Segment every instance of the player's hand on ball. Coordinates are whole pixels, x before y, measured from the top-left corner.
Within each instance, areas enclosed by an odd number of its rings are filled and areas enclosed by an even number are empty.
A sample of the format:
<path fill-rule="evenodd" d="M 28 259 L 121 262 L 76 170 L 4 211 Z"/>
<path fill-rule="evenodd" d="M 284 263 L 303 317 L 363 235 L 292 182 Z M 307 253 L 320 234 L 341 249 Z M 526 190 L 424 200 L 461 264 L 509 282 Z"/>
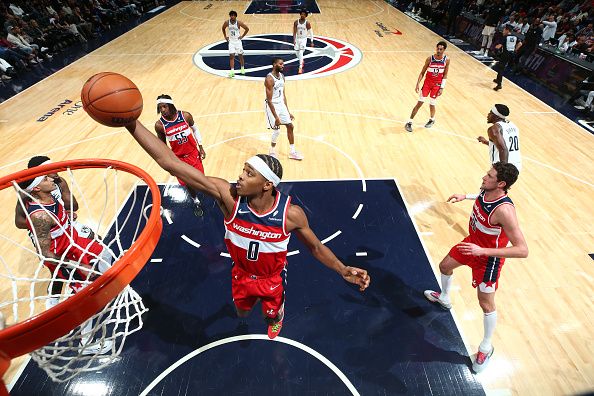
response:
<path fill-rule="evenodd" d="M 459 244 L 458 249 L 462 254 L 467 255 L 478 256 L 482 256 L 483 254 L 482 255 L 483 248 L 482 248 L 475 244 L 466 242 L 463 242 Z"/>
<path fill-rule="evenodd" d="M 462 201 L 466 199 L 466 195 L 462 194 L 452 194 L 447 200 L 447 202 L 456 203 Z"/>
<path fill-rule="evenodd" d="M 367 271 L 359 268 L 355 267 L 346 266 L 342 272 L 342 276 L 347 282 L 358 285 L 360 291 L 364 291 L 368 287 L 370 283 L 370 277 L 367 273 Z"/>

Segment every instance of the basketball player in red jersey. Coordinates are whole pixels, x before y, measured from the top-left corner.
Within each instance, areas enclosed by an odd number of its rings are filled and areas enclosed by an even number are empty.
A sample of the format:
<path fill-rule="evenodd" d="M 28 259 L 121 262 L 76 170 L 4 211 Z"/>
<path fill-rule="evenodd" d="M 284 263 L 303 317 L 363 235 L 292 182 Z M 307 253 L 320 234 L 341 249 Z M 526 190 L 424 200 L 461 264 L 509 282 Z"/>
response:
<path fill-rule="evenodd" d="M 155 122 L 155 130 L 159 138 L 165 143 L 168 141 L 174 154 L 180 159 L 197 169 L 204 174 L 204 170 L 202 162 L 205 158 L 206 154 L 202 144 L 202 138 L 200 132 L 194 123 L 192 115 L 188 112 L 176 109 L 171 96 L 164 94 L 157 97 L 157 112 L 162 116 Z M 179 184 L 187 188 L 194 203 L 194 214 L 200 218 L 203 214 L 203 210 L 201 206 L 195 190 L 187 186 L 183 180 L 178 179 Z"/>
<path fill-rule="evenodd" d="M 450 59 L 444 54 L 448 44 L 444 40 L 437 43 L 435 54 L 427 58 L 418 79 L 415 90 L 419 95 L 419 99 L 412 111 L 410 117 L 405 125 L 405 131 L 412 132 L 413 119 L 424 102 L 429 98 L 430 114 L 430 120 L 425 124 L 425 128 L 429 128 L 433 126 L 435 122 L 435 107 L 437 103 L 437 97 L 441 95 L 446 85 L 448 71 L 450 63 Z M 424 75 L 425 77 L 423 85 L 419 93 L 419 85 Z"/>
<path fill-rule="evenodd" d="M 482 179 L 481 192 L 477 195 L 454 194 L 448 198 L 448 202 L 458 202 L 468 199 L 475 200 L 469 224 L 469 235 L 460 243 L 453 247 L 440 264 L 442 292 L 427 290 L 423 293 L 429 301 L 437 303 L 445 309 L 451 309 L 450 294 L 454 268 L 466 265 L 472 268 L 472 285 L 477 289 L 478 301 L 484 313 L 484 336 L 473 364 L 473 370 L 478 373 L 485 368 L 494 351 L 491 341 L 497 321 L 495 298 L 499 277 L 506 258 L 526 258 L 528 254 L 528 247 L 519 226 L 514 205 L 507 192 L 517 179 L 519 172 L 513 164 L 496 162 Z M 510 241 L 511 246 L 507 246 Z"/>
<path fill-rule="evenodd" d="M 57 187 L 53 177 L 44 175 L 18 183 L 19 187 L 35 199 L 33 201 L 28 195 L 24 203 L 27 214 L 27 223 L 30 233 L 36 241 L 35 245 L 39 253 L 45 258 L 44 265 L 52 272 L 52 278 L 67 280 L 69 286 L 75 294 L 83 289 L 86 282 L 96 276 L 97 272 L 104 273 L 111 265 L 113 256 L 109 249 L 103 247 L 98 241 L 94 233 L 90 228 L 79 223 L 71 222 L 66 210 L 60 200 L 55 199 L 53 194 Z M 112 348 L 112 343 L 108 341 L 101 343 L 92 340 L 92 318 L 81 324 L 81 344 L 85 347 L 82 354 L 106 353 Z M 59 303 L 59 295 L 63 282 L 57 281 L 50 281 L 50 295 L 46 301 L 46 310 Z M 76 266 L 65 263 L 76 262 Z"/>
<path fill-rule="evenodd" d="M 369 286 L 370 278 L 365 270 L 344 265 L 328 247 L 324 246 L 310 228 L 304 211 L 298 206 L 291 204 L 291 198 L 276 189 L 282 177 L 282 165 L 277 159 L 269 155 L 259 154 L 246 161 L 235 185 L 216 177 L 208 177 L 181 161 L 138 121 L 126 127 L 141 146 L 163 169 L 184 180 L 193 188 L 211 196 L 216 200 L 224 216 L 226 229 L 225 242 L 233 262 L 232 277 L 232 293 L 238 316 L 246 317 L 258 300 L 262 300 L 262 310 L 268 325 L 268 336 L 272 339 L 280 333 L 284 313 L 284 291 L 283 276 L 286 264 L 287 247 L 291 232 L 295 232 L 300 240 L 306 245 L 315 258 L 341 275 L 346 281 L 358 285 L 361 292 Z"/>
<path fill-rule="evenodd" d="M 72 195 L 67 182 L 56 173 L 52 173 L 47 175 L 53 179 L 57 188 L 52 192 L 52 196 L 57 200 L 61 202 L 68 212 L 72 207 L 72 212 L 70 216 L 72 220 L 76 220 L 76 212 L 78 209 L 78 203 L 74 195 Z M 18 229 L 27 229 L 28 227 L 26 216 L 24 210 L 18 201 L 15 208 L 15 224 Z M 49 157 L 45 156 L 33 156 L 28 163 L 28 168 L 32 168 L 38 166 L 50 163 L 51 161 Z M 70 202 L 72 196 L 72 204 Z"/>

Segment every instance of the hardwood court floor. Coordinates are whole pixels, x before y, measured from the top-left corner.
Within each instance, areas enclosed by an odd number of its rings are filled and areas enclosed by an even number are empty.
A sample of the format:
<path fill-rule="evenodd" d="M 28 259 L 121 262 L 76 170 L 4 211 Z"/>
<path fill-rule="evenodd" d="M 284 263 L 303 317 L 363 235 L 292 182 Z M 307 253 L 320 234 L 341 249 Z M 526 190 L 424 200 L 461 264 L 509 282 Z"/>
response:
<path fill-rule="evenodd" d="M 323 78 L 287 82 L 286 90 L 289 107 L 295 116 L 297 148 L 306 156 L 303 162 L 283 160 L 286 180 L 396 177 L 411 208 L 436 272 L 439 260 L 465 235 L 471 203 L 448 204 L 444 202 L 451 193 L 476 193 L 489 164 L 486 146 L 475 141 L 478 134 L 486 135 L 486 115 L 494 103 L 506 103 L 511 109 L 510 119 L 520 128 L 524 170 L 511 192 L 530 251 L 529 258 L 509 260 L 504 269 L 497 298 L 499 320 L 494 339 L 496 351 L 489 368 L 479 377 L 487 391 L 518 394 L 572 394 L 594 389 L 594 345 L 591 334 L 592 327 L 594 263 L 588 254 L 594 252 L 594 161 L 594 137 L 550 107 L 506 80 L 500 93 L 492 91 L 494 72 L 451 45 L 446 52 L 452 59 L 447 88 L 437 107 L 437 124 L 429 130 L 422 127 L 428 117 L 428 106 L 420 109 L 413 134 L 405 132 L 403 126 L 417 98 L 413 88 L 425 58 L 432 53 L 439 37 L 382 1 L 318 1 L 322 13 L 310 16 L 315 34 L 349 41 L 363 52 L 362 62 L 352 70 Z M 156 119 L 154 100 L 159 93 L 171 93 L 178 107 L 191 112 L 202 132 L 207 152 L 206 173 L 235 181 L 244 159 L 257 152 L 268 152 L 268 137 L 262 112 L 264 94 L 263 83 L 225 79 L 199 70 L 191 61 L 195 51 L 222 38 L 221 27 L 230 9 L 236 9 L 253 34 L 291 32 L 294 15 L 242 15 L 246 2 L 213 2 L 208 10 L 205 2 L 183 2 L 0 105 L 0 129 L 6 142 L 0 149 L 2 174 L 23 168 L 31 155 L 48 154 L 54 160 L 91 157 L 103 157 L 127 161 L 145 168 L 158 182 L 169 179 L 124 131 L 100 126 L 79 110 L 67 116 L 60 111 L 41 123 L 36 120 L 65 99 L 79 100 L 81 87 L 88 77 L 100 71 L 114 71 L 128 76 L 140 87 L 146 102 L 141 120 L 151 129 Z M 482 338 L 482 314 L 470 283 L 470 270 L 460 269 L 454 281 L 453 313 L 473 354 Z M 6 217 L 3 232 L 27 244 L 25 234 L 12 229 L 13 200 L 0 202 Z M 376 35 L 377 21 L 403 35 Z M 82 187 L 91 193 L 97 188 L 92 179 L 85 179 Z M 282 135 L 280 141 L 281 158 L 286 158 L 288 145 Z M 5 259 L 19 261 L 17 253 L 1 252 Z"/>

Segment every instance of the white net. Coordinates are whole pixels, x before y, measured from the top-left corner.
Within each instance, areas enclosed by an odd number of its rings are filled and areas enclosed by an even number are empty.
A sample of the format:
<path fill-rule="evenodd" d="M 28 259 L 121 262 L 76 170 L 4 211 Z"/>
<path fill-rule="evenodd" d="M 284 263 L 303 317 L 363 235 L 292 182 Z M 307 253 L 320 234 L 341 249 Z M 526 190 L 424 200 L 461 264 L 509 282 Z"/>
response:
<path fill-rule="evenodd" d="M 32 317 L 63 302 L 90 285 L 123 256 L 146 225 L 146 212 L 152 205 L 152 197 L 146 185 L 139 185 L 137 176 L 110 168 L 67 170 L 60 176 L 51 172 L 47 178 L 33 179 L 24 183 L 13 183 L 14 189 L 6 188 L 0 197 L 1 206 L 17 202 L 17 207 L 3 213 L 15 214 L 15 223 L 5 221 L 0 230 L 0 325 L 10 326 Z M 49 344 L 31 353 L 32 358 L 55 382 L 67 381 L 81 372 L 98 370 L 114 361 L 121 353 L 127 337 L 142 327 L 142 316 L 147 310 L 140 296 L 128 285 L 114 299 L 85 322 Z M 37 188 L 31 190 L 30 185 L 38 183 Z M 132 189 L 130 196 L 124 194 Z M 86 194 L 80 186 L 85 186 Z"/>

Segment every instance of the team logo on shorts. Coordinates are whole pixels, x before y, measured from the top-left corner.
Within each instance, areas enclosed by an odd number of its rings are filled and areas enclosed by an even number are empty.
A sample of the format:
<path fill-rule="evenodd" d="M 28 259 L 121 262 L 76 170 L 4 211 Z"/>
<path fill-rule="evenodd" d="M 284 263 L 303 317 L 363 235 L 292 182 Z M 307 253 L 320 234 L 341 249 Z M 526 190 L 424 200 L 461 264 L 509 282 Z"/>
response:
<path fill-rule="evenodd" d="M 281 57 L 284 61 L 284 73 L 287 80 L 298 80 L 323 77 L 348 70 L 354 67 L 361 61 L 362 55 L 361 51 L 353 45 L 338 39 L 320 36 L 314 37 L 314 47 L 311 47 L 309 39 L 304 54 L 304 69 L 303 74 L 298 74 L 298 60 L 294 47 L 292 35 L 280 34 L 263 34 L 245 37 L 242 41 L 245 63 L 245 75 L 240 74 L 240 66 L 238 56 L 235 57 L 235 79 L 248 80 L 263 80 L 270 71 L 273 57 Z M 223 77 L 227 77 L 229 72 L 229 63 L 228 42 L 220 41 L 203 47 L 193 55 L 194 64 L 199 68 L 209 73 Z"/>

